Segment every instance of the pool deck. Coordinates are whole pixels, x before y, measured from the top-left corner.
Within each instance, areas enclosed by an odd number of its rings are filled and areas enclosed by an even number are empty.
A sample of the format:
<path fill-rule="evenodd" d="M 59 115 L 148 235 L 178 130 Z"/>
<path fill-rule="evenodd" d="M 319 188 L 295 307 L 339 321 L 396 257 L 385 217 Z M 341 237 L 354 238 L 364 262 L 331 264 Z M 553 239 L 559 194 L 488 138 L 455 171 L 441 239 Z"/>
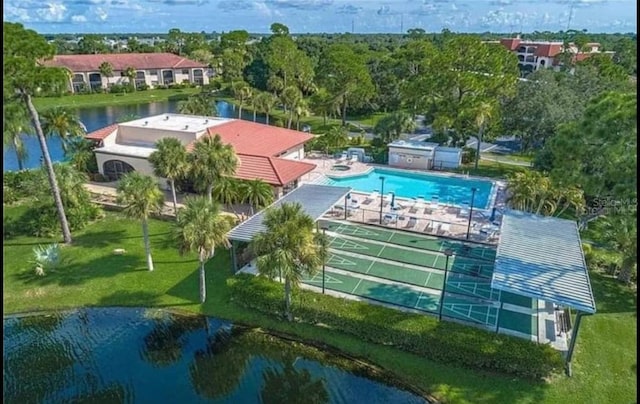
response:
<path fill-rule="evenodd" d="M 499 238 L 499 229 L 506 198 L 504 182 L 478 177 L 469 177 L 493 181 L 494 185 L 491 207 L 496 207 L 496 213 L 493 221 L 490 220 L 491 209 L 485 210 L 474 207 L 471 220 L 469 220 L 470 212 L 457 206 L 440 203 L 435 205 L 429 200 L 419 201 L 399 197 L 395 197 L 396 207 L 392 210 L 388 196 L 373 195 L 357 191 L 351 192 L 351 199 L 347 209 L 348 213 L 345 218 L 345 206 L 341 203 L 328 213 L 327 217 L 349 220 L 362 223 L 384 225 L 388 227 L 410 231 L 460 239 L 466 239 L 469 232 L 469 240 L 496 244 Z M 321 183 L 329 177 L 344 177 L 368 173 L 376 167 L 406 171 L 383 165 L 349 162 L 334 158 L 309 158 L 301 161 L 316 164 L 317 168 L 302 178 L 300 183 Z M 352 169 L 345 171 L 333 171 L 333 165 L 348 165 Z M 444 173 L 426 171 L 421 173 L 437 175 L 448 175 Z M 382 214 L 379 212 L 382 205 Z M 465 176 L 454 175 L 461 178 Z"/>

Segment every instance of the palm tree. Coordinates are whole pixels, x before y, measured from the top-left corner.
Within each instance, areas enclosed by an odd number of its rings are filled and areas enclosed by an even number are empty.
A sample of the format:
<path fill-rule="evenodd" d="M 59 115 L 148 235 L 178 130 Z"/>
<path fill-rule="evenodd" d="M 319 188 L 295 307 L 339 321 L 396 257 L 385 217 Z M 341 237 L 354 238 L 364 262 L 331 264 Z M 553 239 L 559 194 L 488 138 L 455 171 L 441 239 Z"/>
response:
<path fill-rule="evenodd" d="M 221 215 L 218 205 L 202 196 L 187 197 L 184 208 L 179 211 L 177 217 L 176 230 L 179 249 L 182 254 L 189 252 L 197 252 L 199 261 L 200 297 L 200 303 L 204 303 L 206 299 L 205 262 L 214 256 L 216 247 L 222 246 L 228 249 L 229 245 L 227 234 L 231 227 L 229 220 Z"/>
<path fill-rule="evenodd" d="M 274 195 L 273 188 L 267 183 L 260 179 L 255 179 L 249 180 L 242 181 L 240 193 L 243 200 L 247 202 L 250 206 L 251 214 L 252 216 L 256 211 L 269 205 L 274 201 Z"/>
<path fill-rule="evenodd" d="M 322 258 L 320 248 L 315 240 L 313 219 L 303 211 L 302 206 L 298 203 L 284 203 L 278 207 L 267 210 L 263 222 L 265 231 L 255 234 L 250 244 L 250 248 L 257 257 L 257 268 L 259 273 L 273 280 L 277 277 L 285 282 L 285 315 L 290 322 L 293 318 L 291 311 L 291 292 L 293 287 L 297 287 L 303 276 L 313 276 L 322 264 Z"/>
<path fill-rule="evenodd" d="M 135 90 L 136 92 L 136 86 L 135 79 L 137 75 L 136 69 L 130 66 L 130 67 L 125 68 L 124 73 L 124 75 L 128 78 L 130 86 L 131 84 L 134 92 Z"/>
<path fill-rule="evenodd" d="M 208 95 L 200 93 L 200 94 L 191 95 L 185 101 L 181 101 L 178 105 L 178 111 L 183 114 L 197 115 L 204 116 L 216 116 L 217 112 L 215 104 L 212 99 Z"/>
<path fill-rule="evenodd" d="M 338 107 L 334 97 L 330 94 L 329 94 L 325 88 L 321 88 L 310 97 L 310 108 L 313 113 L 318 115 L 322 115 L 324 125 L 328 124 L 327 123 L 327 116 L 336 110 Z"/>
<path fill-rule="evenodd" d="M 62 139 L 62 147 L 65 154 L 68 152 L 69 145 L 72 139 L 82 137 L 86 133 L 86 129 L 80 120 L 76 112 L 64 107 L 56 107 L 43 111 L 41 115 L 42 128 L 45 135 L 51 137 L 57 135 Z"/>
<path fill-rule="evenodd" d="M 267 92 L 259 93 L 256 97 L 256 102 L 259 106 L 260 111 L 266 115 L 266 124 L 269 125 L 269 120 L 270 114 L 276 106 L 277 98 L 272 94 Z"/>
<path fill-rule="evenodd" d="M 226 177 L 226 176 L 218 179 L 214 185 L 212 192 L 214 200 L 228 207 L 237 215 L 233 205 L 241 200 L 241 190 L 239 181 L 232 177 Z"/>
<path fill-rule="evenodd" d="M 177 212 L 177 198 L 176 194 L 175 181 L 187 172 L 187 152 L 185 146 L 177 138 L 168 137 L 159 140 L 156 144 L 156 149 L 149 157 L 149 161 L 153 167 L 155 176 L 166 178 L 171 188 L 174 212 Z"/>
<path fill-rule="evenodd" d="M 110 62 L 104 61 L 99 66 L 99 71 L 101 75 L 101 77 L 105 77 L 107 80 L 107 88 L 109 83 L 109 78 L 112 77 L 113 73 L 113 67 Z"/>
<path fill-rule="evenodd" d="M 324 144 L 326 153 L 329 154 L 329 151 L 338 148 L 345 147 L 349 142 L 349 137 L 344 127 L 338 126 L 332 126 L 327 133 L 323 134 L 320 138 Z"/>
<path fill-rule="evenodd" d="M 288 113 L 288 119 L 287 128 L 290 130 L 293 119 L 294 112 L 293 110 L 297 104 L 299 104 L 302 99 L 302 94 L 298 88 L 294 86 L 290 86 L 284 89 L 280 97 L 281 101 L 285 107 L 285 113 Z"/>
<path fill-rule="evenodd" d="M 117 200 L 119 204 L 124 205 L 124 213 L 131 218 L 141 220 L 142 224 L 143 236 L 147 262 L 149 272 L 154 270 L 152 259 L 148 228 L 148 218 L 153 214 L 160 212 L 164 203 L 164 195 L 153 177 L 144 175 L 134 171 L 124 175 L 119 182 L 117 190 L 118 196 Z"/>
<path fill-rule="evenodd" d="M 239 101 L 238 107 L 239 109 L 238 114 L 238 118 L 242 120 L 242 109 L 244 102 L 251 98 L 252 94 L 252 90 L 248 83 L 243 81 L 239 81 L 232 85 L 232 89 L 235 99 Z"/>
<path fill-rule="evenodd" d="M 97 162 L 94 150 L 96 146 L 95 143 L 85 138 L 78 138 L 70 142 L 68 153 L 71 157 L 71 162 L 75 169 L 83 173 L 96 173 L 98 170 Z"/>
<path fill-rule="evenodd" d="M 634 270 L 637 266 L 637 214 L 614 215 L 606 218 L 605 222 L 604 231 L 605 239 L 608 240 L 613 250 L 617 251 L 621 256 L 621 270 L 617 277 L 622 281 L 628 283 Z"/>
<path fill-rule="evenodd" d="M 31 30 L 25 29 L 21 24 L 3 23 L 4 40 L 3 45 L 3 54 L 4 82 L 3 101 L 13 98 L 24 103 L 41 149 L 50 187 L 52 192 L 65 244 L 72 244 L 72 238 L 47 144 L 38 113 L 33 103 L 33 95 L 37 92 L 59 92 L 67 85 L 69 78 L 69 71 L 65 69 L 45 66 L 41 61 L 53 58 L 54 48 L 48 45 L 42 36 Z"/>
<path fill-rule="evenodd" d="M 415 129 L 415 121 L 411 115 L 402 111 L 398 111 L 388 115 L 379 120 L 375 126 L 373 131 L 386 143 L 399 138 L 402 133 L 410 132 Z"/>
<path fill-rule="evenodd" d="M 28 152 L 24 144 L 23 139 L 24 132 L 28 129 L 30 125 L 27 113 L 23 106 L 14 102 L 5 102 L 3 106 L 4 117 L 3 124 L 3 145 L 13 148 L 18 163 L 18 167 L 21 172 L 24 168 L 24 163 L 28 157 Z"/>
<path fill-rule="evenodd" d="M 214 137 L 208 136 L 203 138 L 196 142 L 193 151 L 190 155 L 191 169 L 191 175 L 196 185 L 205 191 L 210 201 L 212 201 L 212 193 L 213 187 L 216 181 L 225 176 L 230 176 L 234 175 L 238 164 L 238 159 L 233 148 L 230 144 L 226 144 L 222 143 L 220 135 L 216 134 Z"/>
<path fill-rule="evenodd" d="M 561 216 L 570 206 L 576 212 L 576 216 L 580 216 L 585 206 L 584 191 L 574 186 L 572 187 L 563 187 L 562 190 L 561 196 L 564 203 L 561 209 L 556 216 Z"/>
<path fill-rule="evenodd" d="M 480 158 L 481 143 L 483 138 L 483 133 L 485 128 L 487 124 L 492 118 L 494 114 L 495 108 L 493 104 L 486 102 L 482 102 L 479 106 L 475 112 L 475 123 L 478 130 L 477 142 L 476 149 L 475 169 L 478 169 Z"/>
<path fill-rule="evenodd" d="M 294 106 L 293 110 L 296 120 L 296 130 L 299 130 L 300 123 L 300 119 L 303 117 L 307 117 L 311 114 L 310 113 L 307 102 L 303 99 L 299 99 L 301 100 Z"/>

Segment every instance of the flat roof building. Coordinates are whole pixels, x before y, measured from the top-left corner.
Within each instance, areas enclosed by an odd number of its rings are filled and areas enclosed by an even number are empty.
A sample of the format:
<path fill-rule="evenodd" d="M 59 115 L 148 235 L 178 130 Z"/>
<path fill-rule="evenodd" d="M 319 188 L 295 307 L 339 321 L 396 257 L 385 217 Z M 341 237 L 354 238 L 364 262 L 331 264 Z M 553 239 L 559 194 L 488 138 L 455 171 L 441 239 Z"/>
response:
<path fill-rule="evenodd" d="M 98 146 L 95 150 L 99 172 L 112 181 L 118 180 L 125 172 L 136 171 L 153 176 L 153 169 L 147 158 L 155 151 L 156 142 L 161 139 L 171 137 L 178 139 L 190 151 L 198 140 L 204 137 L 219 135 L 224 143 L 229 144 L 234 148 L 239 160 L 239 165 L 236 172 L 236 178 L 245 180 L 260 179 L 273 186 L 277 197 L 297 187 L 299 178 L 313 170 L 316 165 L 300 161 L 304 158 L 304 144 L 314 136 L 301 132 L 242 120 L 168 113 L 111 125 L 87 134 L 86 138 L 98 142 Z"/>

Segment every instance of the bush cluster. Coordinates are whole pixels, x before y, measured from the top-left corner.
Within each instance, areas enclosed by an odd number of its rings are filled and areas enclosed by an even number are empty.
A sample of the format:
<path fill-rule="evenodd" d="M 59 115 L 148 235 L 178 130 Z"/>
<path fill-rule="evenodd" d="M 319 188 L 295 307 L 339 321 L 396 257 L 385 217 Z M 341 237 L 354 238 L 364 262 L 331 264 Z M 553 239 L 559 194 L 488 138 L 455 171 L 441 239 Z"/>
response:
<path fill-rule="evenodd" d="M 549 346 L 509 336 L 498 334 L 451 322 L 441 321 L 429 316 L 403 312 L 384 307 L 319 294 L 299 289 L 293 296 L 293 309 L 297 321 L 320 325 L 345 332 L 369 342 L 392 346 L 439 362 L 452 364 L 469 368 L 509 374 L 532 379 L 540 379 L 562 369 L 563 362 L 560 353 Z M 269 315 L 282 316 L 284 291 L 281 284 L 250 275 L 238 275 L 230 280 L 231 298 L 236 304 L 262 312 Z"/>
<path fill-rule="evenodd" d="M 39 177 L 39 170 L 24 170 L 20 171 L 8 171 L 3 174 L 3 204 L 11 204 L 30 195 L 33 189 L 34 183 Z"/>

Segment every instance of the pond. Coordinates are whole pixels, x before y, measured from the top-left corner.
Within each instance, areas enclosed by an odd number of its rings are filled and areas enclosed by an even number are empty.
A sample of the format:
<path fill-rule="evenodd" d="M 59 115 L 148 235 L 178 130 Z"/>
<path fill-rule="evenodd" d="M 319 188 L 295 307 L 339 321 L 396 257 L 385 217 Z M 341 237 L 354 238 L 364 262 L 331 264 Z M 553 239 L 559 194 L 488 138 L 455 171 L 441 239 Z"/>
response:
<path fill-rule="evenodd" d="M 133 117 L 142 117 L 177 112 L 179 101 L 165 101 L 142 104 L 88 107 L 78 109 L 78 116 L 89 132 L 102 128 L 123 119 L 133 119 Z M 41 151 L 37 138 L 33 136 L 22 136 L 28 152 L 28 157 L 24 167 L 29 168 L 39 167 L 41 163 Z M 53 162 L 65 160 L 60 139 L 56 136 L 46 140 Z M 228 118 L 238 118 L 238 110 L 234 105 L 223 101 L 216 101 L 217 116 Z M 3 147 L 3 171 L 12 171 L 18 169 L 17 158 L 12 148 Z M 243 111 L 242 118 L 246 120 L 253 120 L 253 113 Z M 259 114 L 255 117 L 257 122 L 265 123 L 265 117 Z"/>
<path fill-rule="evenodd" d="M 205 402 L 240 403 L 428 403 L 423 397 L 389 384 L 388 377 L 374 374 L 362 365 L 341 357 L 212 318 L 192 315 L 187 316 L 156 309 L 124 308 L 88 308 L 71 311 L 21 316 L 4 317 L 3 387 L 5 403 L 57 402 L 196 403 Z"/>

